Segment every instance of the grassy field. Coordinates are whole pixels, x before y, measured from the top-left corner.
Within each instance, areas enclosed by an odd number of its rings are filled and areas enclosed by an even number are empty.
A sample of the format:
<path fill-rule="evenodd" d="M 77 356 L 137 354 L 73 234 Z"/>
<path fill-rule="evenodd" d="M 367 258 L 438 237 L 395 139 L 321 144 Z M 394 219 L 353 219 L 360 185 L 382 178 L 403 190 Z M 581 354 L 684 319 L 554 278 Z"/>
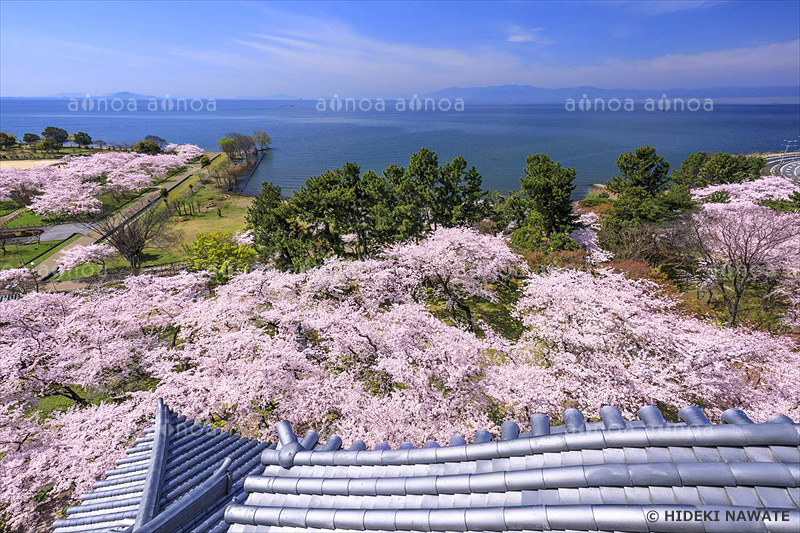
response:
<path fill-rule="evenodd" d="M 14 211 L 18 208 L 16 204 L 12 202 L 8 201 L 9 202 L 0 202 L 0 216 L 2 216 Z"/>
<path fill-rule="evenodd" d="M 200 185 L 201 175 L 207 174 L 227 164 L 227 155 L 218 155 L 209 166 L 196 172 L 191 176 L 169 192 L 167 200 L 171 203 L 176 201 L 180 201 L 185 195 L 193 190 L 198 190 L 196 186 Z M 211 184 L 201 186 L 202 189 L 213 187 Z M 165 208 L 159 207 L 160 211 Z"/>
<path fill-rule="evenodd" d="M 182 232 L 183 236 L 183 242 L 190 243 L 200 232 L 233 231 L 244 229 L 247 209 L 252 202 L 252 197 L 232 196 L 211 186 L 207 185 L 199 190 L 196 194 L 191 197 L 200 207 L 200 213 L 194 216 L 174 217 L 174 228 Z"/>
<path fill-rule="evenodd" d="M 185 193 L 190 192 L 190 184 L 195 192 L 182 200 L 186 202 L 191 202 L 199 207 L 195 215 L 177 216 L 172 216 L 173 228 L 182 233 L 182 243 L 190 243 L 200 232 L 233 231 L 244 229 L 247 210 L 252 202 L 252 197 L 232 195 L 210 183 L 200 184 L 200 176 L 196 174 L 170 192 L 168 199 L 170 203 L 181 199 Z M 215 159 L 205 171 L 212 170 L 223 165 L 227 162 L 226 156 L 222 155 Z M 163 204 L 159 209 L 164 210 Z"/>
<path fill-rule="evenodd" d="M 75 404 L 75 401 L 69 398 L 62 396 L 49 396 L 40 400 L 39 404 L 34 411 L 38 413 L 40 419 L 45 419 L 51 417 L 54 413 L 63 412 Z M 81 398 L 86 398 L 86 394 L 80 386 L 73 386 L 73 391 L 74 389 Z"/>
<path fill-rule="evenodd" d="M 64 147 L 55 152 L 50 152 L 34 151 L 28 147 L 8 149 L 0 151 L 0 158 L 9 160 L 20 159 L 56 159 L 68 155 L 88 155 L 101 150 L 96 149 L 73 147 Z"/>
<path fill-rule="evenodd" d="M 29 210 L 26 210 L 8 222 L 3 228 L 10 229 L 17 228 L 38 227 L 48 225 L 51 223 L 42 217 Z"/>
<path fill-rule="evenodd" d="M 5 252 L 0 251 L 0 269 L 19 268 L 29 261 L 40 254 L 58 245 L 61 241 L 46 241 L 37 244 L 21 245 L 7 245 Z"/>
<path fill-rule="evenodd" d="M 474 297 L 465 301 L 471 312 L 476 325 L 482 322 L 488 324 L 494 331 L 511 340 L 518 340 L 522 335 L 524 328 L 519 318 L 514 315 L 513 310 L 520 295 L 521 284 L 516 280 L 512 280 L 505 284 L 500 284 L 489 286 L 495 293 L 497 298 L 494 302 L 483 298 Z M 429 292 L 426 303 L 427 308 L 442 321 L 448 324 L 454 325 L 458 323 L 454 318 L 451 311 L 444 301 Z M 461 310 L 457 308 L 456 312 L 462 325 L 466 323 L 465 316 Z M 477 326 L 477 334 L 482 335 L 482 331 Z"/>
<path fill-rule="evenodd" d="M 63 247 L 80 237 L 80 235 L 75 235 L 63 241 L 48 241 L 35 244 L 23 245 L 10 245 L 6 246 L 6 252 L 0 252 L 0 268 L 4 269 L 21 267 L 36 259 L 28 266 L 36 266 L 48 257 L 55 253 Z"/>
<path fill-rule="evenodd" d="M 158 248 L 145 248 L 143 255 L 142 267 L 152 267 L 181 261 L 183 257 L 182 252 L 173 248 L 162 249 Z M 55 281 L 70 281 L 90 278 L 99 274 L 102 272 L 102 266 L 93 264 L 79 266 L 70 270 L 62 272 L 56 277 Z M 116 256 L 105 263 L 107 272 L 111 273 L 129 268 L 129 264 L 120 256 Z"/>

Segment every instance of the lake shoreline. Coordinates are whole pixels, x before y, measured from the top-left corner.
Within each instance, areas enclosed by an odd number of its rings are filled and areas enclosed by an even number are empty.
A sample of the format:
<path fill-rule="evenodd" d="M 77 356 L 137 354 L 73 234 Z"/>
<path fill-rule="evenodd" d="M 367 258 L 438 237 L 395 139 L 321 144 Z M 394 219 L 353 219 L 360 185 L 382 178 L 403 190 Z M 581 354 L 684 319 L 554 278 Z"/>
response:
<path fill-rule="evenodd" d="M 307 178 L 355 161 L 362 169 L 380 172 L 392 163 L 406 167 L 410 156 L 424 146 L 437 152 L 441 164 L 461 155 L 482 174 L 484 187 L 504 193 L 518 188 L 527 155 L 543 153 L 577 171 L 575 199 L 583 198 L 593 183 L 602 183 L 618 173 L 615 162 L 619 154 L 650 144 L 676 169 L 689 154 L 699 151 L 735 153 L 780 152 L 800 121 L 800 105 L 718 105 L 711 113 L 669 112 L 658 113 L 566 112 L 563 104 L 505 105 L 484 105 L 468 103 L 463 113 L 417 112 L 319 112 L 312 100 L 217 100 L 216 112 L 173 112 L 167 111 L 126 113 L 68 112 L 65 99 L 16 99 L 4 97 L 0 99 L 0 118 L 3 130 L 21 137 L 26 132 L 41 132 L 46 126 L 57 126 L 72 131 L 83 131 L 109 144 L 137 141 L 155 134 L 171 142 L 193 143 L 208 151 L 219 151 L 218 140 L 232 132 L 268 131 L 276 143 L 244 186 L 243 194 L 253 196 L 260 190 L 262 181 L 274 182 L 287 192 L 299 189 Z"/>

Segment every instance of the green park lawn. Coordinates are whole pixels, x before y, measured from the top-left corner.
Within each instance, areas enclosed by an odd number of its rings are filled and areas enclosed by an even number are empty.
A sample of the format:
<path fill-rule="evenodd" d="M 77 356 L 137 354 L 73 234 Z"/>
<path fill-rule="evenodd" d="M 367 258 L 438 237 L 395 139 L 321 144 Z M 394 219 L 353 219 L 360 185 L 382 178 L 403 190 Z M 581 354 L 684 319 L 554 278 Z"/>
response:
<path fill-rule="evenodd" d="M 0 158 L 9 160 L 38 159 L 56 159 L 68 155 L 89 155 L 100 150 L 90 148 L 68 147 L 63 147 L 57 151 L 53 152 L 45 152 L 38 150 L 35 151 L 27 147 L 8 149 L 0 151 Z"/>
<path fill-rule="evenodd" d="M 178 249 L 172 248 L 161 249 L 157 248 L 144 248 L 142 266 L 147 267 L 158 266 L 181 261 L 183 258 L 182 252 Z M 83 265 L 60 273 L 54 281 L 69 281 L 90 278 L 102 273 L 102 265 L 88 264 L 90 265 Z M 111 273 L 129 268 L 128 263 L 120 256 L 116 256 L 105 263 L 107 272 Z"/>
<path fill-rule="evenodd" d="M 47 241 L 36 244 L 22 245 L 7 245 L 5 252 L 0 251 L 0 269 L 19 268 L 40 254 L 58 245 L 60 241 Z"/>
<path fill-rule="evenodd" d="M 8 202 L 0 202 L 0 216 L 3 216 L 14 211 L 19 208 L 17 206 L 14 202 L 6 201 Z"/>
<path fill-rule="evenodd" d="M 29 210 L 25 210 L 7 223 L 3 228 L 10 229 L 17 228 L 38 227 L 50 224 L 49 221 Z"/>
<path fill-rule="evenodd" d="M 55 253 L 63 247 L 80 237 L 80 235 L 74 235 L 67 239 L 62 241 L 47 241 L 33 244 L 23 245 L 7 245 L 5 252 L 0 251 L 0 269 L 18 268 L 27 264 L 30 266 L 35 266 L 48 257 Z"/>
<path fill-rule="evenodd" d="M 236 231 L 244 229 L 246 225 L 245 218 L 248 208 L 252 202 L 252 198 L 228 194 L 210 185 L 206 185 L 199 189 L 190 199 L 200 206 L 199 213 L 193 216 L 179 217 L 174 217 L 174 228 L 183 233 L 183 243 L 190 243 L 200 232 Z"/>

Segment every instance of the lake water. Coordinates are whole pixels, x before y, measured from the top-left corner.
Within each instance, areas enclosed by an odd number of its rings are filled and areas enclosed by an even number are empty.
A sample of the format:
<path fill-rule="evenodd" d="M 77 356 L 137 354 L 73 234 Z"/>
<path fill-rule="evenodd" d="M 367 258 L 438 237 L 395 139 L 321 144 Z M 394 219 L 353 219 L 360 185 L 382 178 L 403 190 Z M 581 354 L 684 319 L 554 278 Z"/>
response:
<path fill-rule="evenodd" d="M 139 101 L 136 111 L 70 110 L 69 99 L 0 98 L 0 130 L 22 137 L 25 132 L 39 133 L 50 124 L 71 132 L 84 131 L 109 143 L 138 141 L 148 134 L 158 135 L 170 142 L 196 144 L 206 149 L 217 150 L 217 140 L 231 131 L 246 133 L 258 128 L 270 133 L 274 145 L 247 185 L 245 193 L 257 193 L 262 181 L 273 181 L 287 193 L 300 187 L 306 178 L 351 161 L 360 164 L 363 169 L 381 170 L 391 163 L 406 165 L 411 154 L 423 146 L 437 151 L 441 163 L 461 154 L 484 176 L 484 186 L 504 192 L 518 187 L 527 154 L 544 153 L 578 170 L 576 196 L 582 196 L 590 184 L 604 181 L 616 173 L 615 160 L 619 154 L 641 145 L 652 145 L 676 167 L 685 156 L 696 151 L 744 153 L 782 150 L 786 138 L 796 139 L 800 130 L 800 105 L 715 105 L 713 111 L 648 111 L 638 102 L 632 111 L 567 111 L 563 104 L 485 104 L 465 102 L 464 111 L 396 111 L 393 100 L 387 100 L 386 111 L 317 111 L 316 100 L 294 101 L 216 100 L 215 110 L 190 111 L 147 110 L 147 101 Z"/>

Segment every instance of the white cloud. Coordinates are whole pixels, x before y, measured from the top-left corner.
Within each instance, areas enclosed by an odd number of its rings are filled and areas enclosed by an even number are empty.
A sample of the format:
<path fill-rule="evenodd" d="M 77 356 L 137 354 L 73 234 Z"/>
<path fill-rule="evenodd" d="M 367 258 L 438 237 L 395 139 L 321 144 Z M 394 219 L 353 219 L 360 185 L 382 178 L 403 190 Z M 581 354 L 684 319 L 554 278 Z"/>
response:
<path fill-rule="evenodd" d="M 509 42 L 525 43 L 532 42 L 541 45 L 549 45 L 554 43 L 552 41 L 542 36 L 541 34 L 544 30 L 544 28 L 534 28 L 526 29 L 520 26 L 515 25 L 508 28 L 506 41 Z"/>
<path fill-rule="evenodd" d="M 501 35 L 514 46 L 496 41 L 494 45 L 459 43 L 458 47 L 417 45 L 394 42 L 359 31 L 335 19 L 281 14 L 271 10 L 260 32 L 241 33 L 231 38 L 221 35 L 205 47 L 169 46 L 164 49 L 161 81 L 185 79 L 193 85 L 182 89 L 175 80 L 169 87 L 171 93 L 190 92 L 201 86 L 205 92 L 219 91 L 219 96 L 255 96 L 274 93 L 287 93 L 305 97 L 331 96 L 335 94 L 345 97 L 422 94 L 442 88 L 510 84 L 528 84 L 541 87 L 587 86 L 665 89 L 679 87 L 794 85 L 800 66 L 799 42 L 795 41 L 719 50 L 694 54 L 670 54 L 638 60 L 608 57 L 566 65 L 555 61 L 553 54 L 531 54 L 530 50 L 548 42 L 541 28 L 503 27 Z M 103 49 L 80 51 L 98 57 L 115 52 Z M 132 75 L 153 69 L 149 67 L 130 70 Z M 186 63 L 189 70 L 172 67 Z M 133 63 L 135 58 L 114 58 Z"/>
<path fill-rule="evenodd" d="M 341 94 L 356 96 L 382 93 L 423 93 L 444 87 L 510 84 L 529 84 L 542 87 L 593 85 L 603 87 L 639 88 L 704 87 L 724 85 L 757 86 L 794 84 L 800 66 L 799 41 L 794 41 L 689 54 L 671 54 L 645 59 L 606 58 L 577 65 L 546 63 L 509 47 L 469 47 L 457 48 L 422 46 L 393 43 L 367 36 L 340 22 L 305 18 L 300 25 L 271 24 L 283 29 L 236 38 L 235 43 L 254 56 L 250 59 L 261 61 L 285 80 L 301 81 L 303 88 L 285 89 L 306 96 Z M 507 27 L 507 40 L 518 43 L 541 43 L 541 28 L 528 29 Z"/>

